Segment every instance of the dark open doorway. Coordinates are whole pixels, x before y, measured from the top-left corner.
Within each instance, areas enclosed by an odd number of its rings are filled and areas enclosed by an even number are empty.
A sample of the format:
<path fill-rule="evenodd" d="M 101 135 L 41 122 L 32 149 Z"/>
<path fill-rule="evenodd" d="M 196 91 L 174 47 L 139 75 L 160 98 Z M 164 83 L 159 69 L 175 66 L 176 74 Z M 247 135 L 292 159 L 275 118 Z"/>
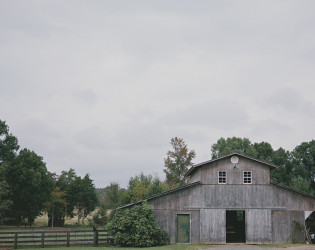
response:
<path fill-rule="evenodd" d="M 241 210 L 236 210 L 238 211 L 226 211 L 226 242 L 229 243 L 241 243 L 246 242 L 245 227 L 245 211 Z"/>

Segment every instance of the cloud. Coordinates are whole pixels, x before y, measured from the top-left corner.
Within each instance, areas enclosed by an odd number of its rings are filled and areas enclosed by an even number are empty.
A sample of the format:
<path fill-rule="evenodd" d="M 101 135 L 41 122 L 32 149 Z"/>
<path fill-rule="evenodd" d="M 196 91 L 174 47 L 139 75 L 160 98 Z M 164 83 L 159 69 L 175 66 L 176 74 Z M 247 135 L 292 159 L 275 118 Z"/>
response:
<path fill-rule="evenodd" d="M 176 126 L 193 126 L 197 128 L 201 127 L 205 127 L 208 129 L 220 129 L 224 130 L 229 129 L 234 129 L 243 126 L 248 122 L 248 118 L 246 108 L 236 100 L 228 97 L 225 99 L 213 99 L 202 102 L 197 102 L 192 104 L 185 107 L 181 107 L 177 109 L 171 113 L 166 116 L 166 122 L 172 124 Z"/>
<path fill-rule="evenodd" d="M 113 180 L 125 185 L 133 174 L 158 172 L 163 177 L 163 159 L 170 148 L 169 141 L 174 135 L 183 138 L 191 149 L 195 149 L 197 154 L 196 162 L 209 160 L 211 144 L 221 137 L 235 136 L 247 137 L 253 141 L 267 141 L 275 147 L 292 148 L 303 140 L 308 141 L 314 137 L 314 86 L 315 34 L 313 30 L 315 23 L 313 11 L 315 4 L 311 1 L 239 1 L 205 1 L 197 3 L 185 0 L 179 5 L 177 1 L 93 1 L 40 2 L 33 0 L 16 3 L 9 1 L 2 3 L 0 10 L 0 114 L 18 138 L 22 147 L 28 147 L 43 156 L 50 171 L 57 172 L 73 167 L 80 174 L 90 173 L 97 186 L 106 186 Z"/>

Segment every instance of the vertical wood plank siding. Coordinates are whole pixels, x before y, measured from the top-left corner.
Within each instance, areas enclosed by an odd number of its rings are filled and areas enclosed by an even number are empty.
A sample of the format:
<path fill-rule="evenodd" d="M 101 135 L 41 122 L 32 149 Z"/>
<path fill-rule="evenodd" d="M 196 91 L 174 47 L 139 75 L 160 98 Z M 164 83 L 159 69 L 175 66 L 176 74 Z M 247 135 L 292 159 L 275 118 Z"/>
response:
<path fill-rule="evenodd" d="M 225 225 L 226 224 L 225 217 L 225 210 L 223 209 L 201 209 L 200 212 L 200 242 L 202 243 L 213 244 L 224 244 L 226 240 Z"/>
<path fill-rule="evenodd" d="M 271 214 L 271 210 L 263 209 L 259 209 L 252 210 L 250 209 L 245 211 L 246 220 L 245 218 L 246 228 L 246 243 L 251 244 L 267 244 L 272 242 L 272 233 Z"/>

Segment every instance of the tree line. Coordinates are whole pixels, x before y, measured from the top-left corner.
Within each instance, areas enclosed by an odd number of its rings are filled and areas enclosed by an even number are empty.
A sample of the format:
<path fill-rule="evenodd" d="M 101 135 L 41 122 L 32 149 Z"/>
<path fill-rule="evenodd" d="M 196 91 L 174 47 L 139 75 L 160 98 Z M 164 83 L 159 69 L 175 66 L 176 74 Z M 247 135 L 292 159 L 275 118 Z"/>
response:
<path fill-rule="evenodd" d="M 59 176 L 48 171 L 42 157 L 27 148 L 21 150 L 16 137 L 10 133 L 9 128 L 5 121 L 0 120 L 0 224 L 25 225 L 32 225 L 36 217 L 40 215 L 44 212 L 48 213 L 50 225 L 63 226 L 66 217 L 73 217 L 75 207 L 78 215 L 78 223 L 84 220 L 89 212 L 94 210 L 97 200 L 94 184 L 87 174 L 83 178 L 77 176 L 74 170 L 64 171 Z"/>

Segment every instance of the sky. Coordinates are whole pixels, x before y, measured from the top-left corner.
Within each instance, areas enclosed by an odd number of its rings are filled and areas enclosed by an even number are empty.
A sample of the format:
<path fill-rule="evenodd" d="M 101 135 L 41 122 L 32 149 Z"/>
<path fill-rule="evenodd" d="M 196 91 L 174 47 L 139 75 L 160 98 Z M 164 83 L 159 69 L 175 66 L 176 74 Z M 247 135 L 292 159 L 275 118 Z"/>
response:
<path fill-rule="evenodd" d="M 237 1 L 217 0 L 176 0 L 145 0 L 141 1 L 119 0 L 112 1 L 94 0 L 45 0 L 10 1 L 0 0 L 0 119 L 7 122 L 11 133 L 18 138 L 20 147 L 32 150 L 43 158 L 49 171 L 59 174 L 64 170 L 74 169 L 78 175 L 89 174 L 96 187 L 105 187 L 114 182 L 126 188 L 129 178 L 141 173 L 157 175 L 164 180 L 164 159 L 171 148 L 170 141 L 175 136 L 183 138 L 189 148 L 196 151 L 195 163 L 211 160 L 211 147 L 220 137 L 247 137 L 253 142 L 269 142 L 275 150 L 280 147 L 291 150 L 300 143 L 314 139 L 315 115 L 315 0 L 241 0 Z"/>

